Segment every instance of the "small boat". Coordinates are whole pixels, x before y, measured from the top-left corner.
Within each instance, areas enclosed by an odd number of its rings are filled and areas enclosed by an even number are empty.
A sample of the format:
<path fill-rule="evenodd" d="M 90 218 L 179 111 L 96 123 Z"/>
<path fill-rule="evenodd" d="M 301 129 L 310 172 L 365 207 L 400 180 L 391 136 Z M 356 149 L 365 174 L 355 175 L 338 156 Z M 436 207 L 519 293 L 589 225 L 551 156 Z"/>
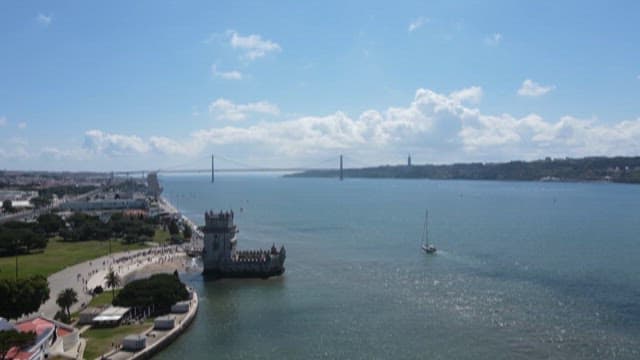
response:
<path fill-rule="evenodd" d="M 421 246 L 423 251 L 428 254 L 432 254 L 436 252 L 437 250 L 434 245 L 428 243 L 428 210 L 426 210 L 425 213 L 425 218 L 424 229 L 423 233 L 422 244 Z"/>

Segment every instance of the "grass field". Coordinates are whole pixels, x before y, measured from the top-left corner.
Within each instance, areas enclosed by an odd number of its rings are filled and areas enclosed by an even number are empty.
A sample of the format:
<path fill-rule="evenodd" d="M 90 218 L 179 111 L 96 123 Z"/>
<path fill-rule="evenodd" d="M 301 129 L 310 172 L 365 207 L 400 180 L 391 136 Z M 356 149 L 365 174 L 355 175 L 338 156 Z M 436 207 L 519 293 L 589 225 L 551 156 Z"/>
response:
<path fill-rule="evenodd" d="M 82 336 L 87 339 L 87 343 L 84 354 L 84 359 L 93 359 L 97 358 L 102 354 L 112 349 L 112 344 L 120 345 L 123 338 L 128 335 L 140 333 L 148 329 L 153 325 L 152 320 L 151 320 L 139 325 L 127 325 L 114 328 L 92 328 L 83 333 Z"/>
<path fill-rule="evenodd" d="M 165 244 L 169 242 L 170 236 L 169 232 L 167 230 L 157 229 L 154 235 L 153 240 L 155 242 L 161 245 Z"/>
<path fill-rule="evenodd" d="M 106 305 L 111 305 L 113 295 L 110 289 L 106 289 L 104 292 L 96 296 L 94 296 L 88 306 L 93 307 L 100 307 Z M 115 293 L 116 297 L 121 289 L 116 289 Z"/>
<path fill-rule="evenodd" d="M 27 277 L 38 274 L 48 276 L 66 267 L 102 256 L 107 255 L 109 250 L 109 241 L 62 242 L 57 238 L 50 239 L 46 249 L 41 252 L 18 256 L 18 273 L 20 278 Z M 0 260 L 0 278 L 15 278 L 15 257 L 2 257 Z M 112 252 L 117 252 L 144 248 L 146 245 L 138 244 L 124 245 L 121 241 L 111 241 Z M 155 237 L 159 240 L 166 238 L 162 230 L 157 230 Z"/>

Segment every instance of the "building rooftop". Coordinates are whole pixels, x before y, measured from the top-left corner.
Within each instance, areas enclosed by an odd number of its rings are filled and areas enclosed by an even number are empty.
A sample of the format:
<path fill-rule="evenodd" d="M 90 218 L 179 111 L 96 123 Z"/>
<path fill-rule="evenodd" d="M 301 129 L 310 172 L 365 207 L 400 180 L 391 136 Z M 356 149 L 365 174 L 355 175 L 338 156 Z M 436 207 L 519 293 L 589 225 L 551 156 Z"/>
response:
<path fill-rule="evenodd" d="M 119 321 L 123 317 L 129 312 L 129 308 L 125 307 L 118 307 L 112 306 L 101 312 L 98 316 L 94 318 L 94 322 L 106 322 Z"/>

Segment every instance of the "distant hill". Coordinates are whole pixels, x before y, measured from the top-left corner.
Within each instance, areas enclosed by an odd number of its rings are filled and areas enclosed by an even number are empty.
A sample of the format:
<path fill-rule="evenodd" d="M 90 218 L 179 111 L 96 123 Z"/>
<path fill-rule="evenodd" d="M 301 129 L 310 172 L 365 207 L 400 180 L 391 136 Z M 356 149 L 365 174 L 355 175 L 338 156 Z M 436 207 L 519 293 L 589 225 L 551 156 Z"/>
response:
<path fill-rule="evenodd" d="M 464 163 L 445 165 L 387 165 L 383 166 L 344 170 L 344 177 L 363 178 L 452 179 L 481 180 L 510 180 L 533 181 L 606 181 L 626 183 L 640 183 L 640 157 L 588 157 L 577 159 L 548 159 L 533 161 L 514 161 L 503 163 Z M 339 177 L 339 169 L 334 170 L 313 170 L 287 175 L 291 177 Z"/>

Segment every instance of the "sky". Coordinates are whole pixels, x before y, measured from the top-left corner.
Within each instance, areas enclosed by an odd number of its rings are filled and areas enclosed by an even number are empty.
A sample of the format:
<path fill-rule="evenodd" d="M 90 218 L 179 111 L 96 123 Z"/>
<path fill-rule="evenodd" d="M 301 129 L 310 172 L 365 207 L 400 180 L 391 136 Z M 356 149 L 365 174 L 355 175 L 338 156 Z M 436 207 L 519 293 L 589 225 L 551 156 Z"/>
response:
<path fill-rule="evenodd" d="M 220 167 L 336 167 L 339 154 L 344 154 L 346 167 L 404 163 L 410 153 L 414 163 L 486 162 L 592 156 L 640 156 L 640 1 L 320 1 L 117 1 L 101 2 L 0 0 L 0 169 L 33 170 L 136 170 L 206 168 L 213 153 Z"/>

